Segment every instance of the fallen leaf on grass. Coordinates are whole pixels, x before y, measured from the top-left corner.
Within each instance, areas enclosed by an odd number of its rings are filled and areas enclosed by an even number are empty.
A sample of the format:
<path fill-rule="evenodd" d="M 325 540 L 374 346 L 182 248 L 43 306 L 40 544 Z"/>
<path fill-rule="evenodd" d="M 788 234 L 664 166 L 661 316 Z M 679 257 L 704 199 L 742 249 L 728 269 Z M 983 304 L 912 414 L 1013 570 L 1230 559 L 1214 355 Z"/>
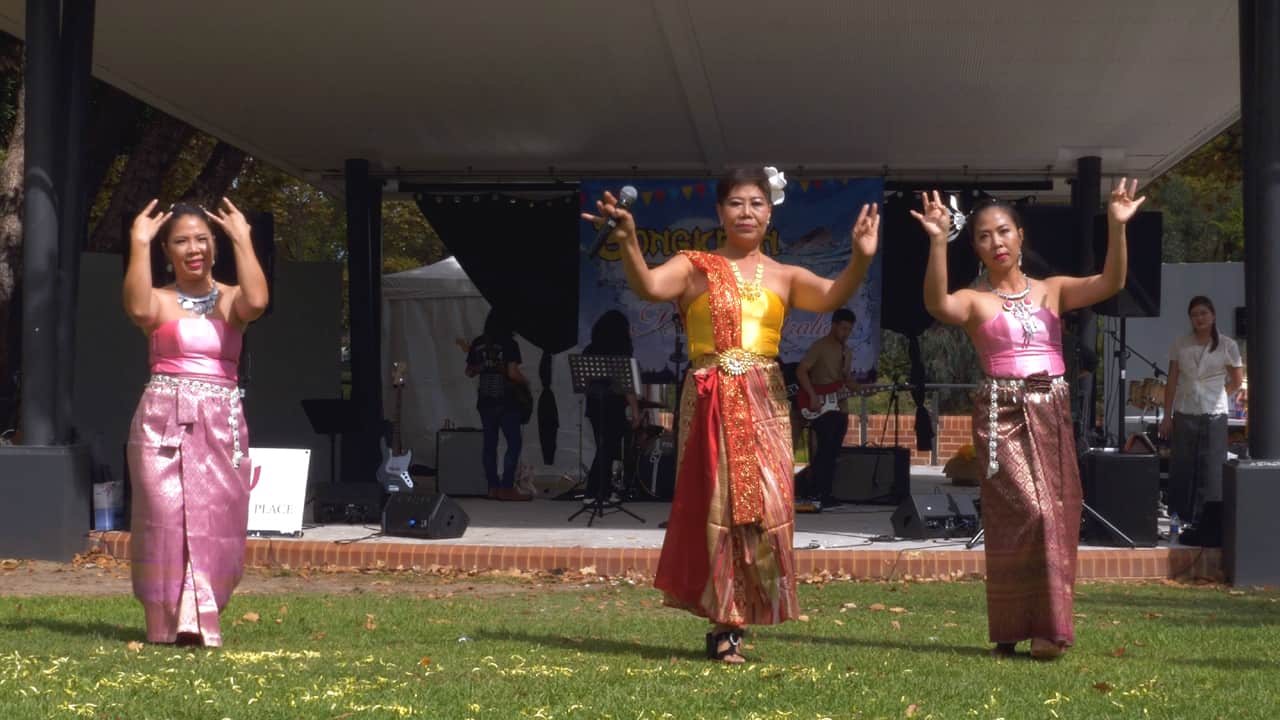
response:
<path fill-rule="evenodd" d="M 143 648 L 144 644 L 138 641 L 130 641 L 127 645 L 127 650 L 134 652 L 139 652 Z"/>
<path fill-rule="evenodd" d="M 943 623 L 943 627 L 951 628 L 958 627 L 959 627 L 959 624 L 951 622 Z"/>
<path fill-rule="evenodd" d="M 371 631 L 376 629 L 377 625 L 375 621 L 375 616 L 372 614 L 366 614 L 366 621 L 364 627 L 367 630 Z"/>
<path fill-rule="evenodd" d="M 288 612 L 288 607 L 287 605 L 283 605 L 279 608 L 278 613 L 283 616 L 287 614 Z"/>
<path fill-rule="evenodd" d="M 1093 688 L 1103 693 L 1109 693 L 1115 688 L 1107 682 L 1099 682 L 1095 684 L 1094 683 Z"/>
<path fill-rule="evenodd" d="M 885 605 L 881 603 L 874 603 L 868 607 L 869 610 L 874 611 L 882 611 L 886 609 Z"/>
<path fill-rule="evenodd" d="M 429 666 L 431 664 L 431 660 L 428 656 L 423 656 L 419 662 L 420 666 L 425 667 Z"/>
<path fill-rule="evenodd" d="M 892 622 L 891 620 L 891 625 L 894 630 L 901 630 L 901 625 L 899 621 L 895 620 L 893 620 Z"/>
<path fill-rule="evenodd" d="M 1246 592 L 1241 590 L 1230 590 L 1227 594 L 1234 596 L 1241 596 L 1246 594 Z"/>
<path fill-rule="evenodd" d="M 1084 613 L 1076 613 L 1072 616 L 1077 619 L 1083 619 L 1088 617 L 1088 615 Z"/>
<path fill-rule="evenodd" d="M 911 718 L 915 716 L 919 708 L 917 704 L 910 704 L 906 709 L 905 715 L 907 718 Z"/>
<path fill-rule="evenodd" d="M 901 607 L 891 607 L 888 612 L 895 614 L 904 614 L 908 612 L 905 608 Z"/>
<path fill-rule="evenodd" d="M 834 619 L 833 621 L 836 625 L 840 626 L 844 626 L 844 622 L 838 619 Z"/>
<path fill-rule="evenodd" d="M 796 619 L 801 622 L 810 622 L 810 617 L 805 614 L 800 614 Z"/>
<path fill-rule="evenodd" d="M 1145 617 L 1148 619 L 1157 619 L 1163 617 L 1162 613 L 1152 612 L 1148 612 Z"/>
<path fill-rule="evenodd" d="M 276 618 L 274 622 L 278 625 L 282 625 L 283 621 L 283 618 Z"/>
<path fill-rule="evenodd" d="M 325 639 L 327 633 L 324 631 L 320 631 L 315 633 L 310 638 L 315 641 L 319 641 Z"/>
<path fill-rule="evenodd" d="M 1119 646 L 1112 651 L 1113 657 L 1119 658 L 1124 657 L 1127 649 L 1125 646 Z"/>
<path fill-rule="evenodd" d="M 256 623 L 260 621 L 260 616 L 258 613 L 250 611 L 245 613 L 242 617 L 244 621 L 252 623 Z"/>

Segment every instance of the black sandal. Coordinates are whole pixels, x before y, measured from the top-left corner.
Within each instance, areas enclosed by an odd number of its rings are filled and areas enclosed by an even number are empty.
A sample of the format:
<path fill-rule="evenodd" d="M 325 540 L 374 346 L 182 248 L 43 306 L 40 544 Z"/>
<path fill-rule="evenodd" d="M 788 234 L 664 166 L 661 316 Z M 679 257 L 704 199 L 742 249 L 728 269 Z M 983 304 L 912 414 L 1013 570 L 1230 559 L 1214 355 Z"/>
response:
<path fill-rule="evenodd" d="M 725 662 L 734 663 L 745 662 L 745 658 L 741 655 L 740 651 L 742 636 L 740 631 L 710 632 L 706 634 L 706 652 L 709 659 Z M 721 643 L 726 643 L 727 647 L 723 650 L 719 650 Z M 727 659 L 735 656 L 737 660 Z"/>
<path fill-rule="evenodd" d="M 995 657 L 1005 657 L 1015 655 L 1016 649 L 1016 643 L 997 643 L 995 647 L 991 650 L 991 655 Z"/>

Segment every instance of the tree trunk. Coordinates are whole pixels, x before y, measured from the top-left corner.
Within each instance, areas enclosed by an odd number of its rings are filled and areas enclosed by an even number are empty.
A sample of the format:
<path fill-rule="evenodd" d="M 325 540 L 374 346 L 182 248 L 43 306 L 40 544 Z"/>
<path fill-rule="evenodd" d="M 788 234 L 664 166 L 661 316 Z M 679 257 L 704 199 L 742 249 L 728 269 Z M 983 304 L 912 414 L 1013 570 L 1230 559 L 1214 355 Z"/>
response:
<path fill-rule="evenodd" d="M 183 199 L 212 210 L 226 193 L 231 184 L 244 166 L 246 155 L 243 151 L 222 141 L 218 141 L 200 173 L 189 188 L 182 195 Z"/>
<path fill-rule="evenodd" d="M 91 236 L 88 250 L 103 252 L 123 252 L 126 224 L 152 199 L 158 197 L 170 166 L 185 146 L 194 131 L 188 124 L 163 113 L 158 113 L 131 152 L 118 186 L 112 197 L 107 209 Z"/>
<path fill-rule="evenodd" d="M 0 396 L 7 386 L 11 375 L 10 358 L 19 345 L 16 338 L 8 337 L 11 325 L 9 315 L 14 303 L 21 271 L 22 241 L 22 214 L 24 191 L 25 92 L 21 84 L 16 91 L 17 110 L 14 125 L 3 164 L 0 164 L 0 341 L 0 378 Z"/>

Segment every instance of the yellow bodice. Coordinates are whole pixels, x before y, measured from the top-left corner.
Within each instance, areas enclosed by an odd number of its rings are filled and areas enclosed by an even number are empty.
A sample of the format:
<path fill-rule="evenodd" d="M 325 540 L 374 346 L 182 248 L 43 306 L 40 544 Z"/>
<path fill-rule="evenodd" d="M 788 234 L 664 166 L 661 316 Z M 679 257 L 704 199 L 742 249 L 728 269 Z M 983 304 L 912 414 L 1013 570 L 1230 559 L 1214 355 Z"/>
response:
<path fill-rule="evenodd" d="M 781 298 L 771 290 L 766 287 L 756 300 L 741 299 L 742 349 L 769 358 L 775 357 L 779 354 L 780 332 L 785 318 L 786 308 Z M 704 292 L 693 300 L 684 312 L 690 359 L 694 359 L 716 352 L 716 348 L 709 303 L 709 294 Z"/>

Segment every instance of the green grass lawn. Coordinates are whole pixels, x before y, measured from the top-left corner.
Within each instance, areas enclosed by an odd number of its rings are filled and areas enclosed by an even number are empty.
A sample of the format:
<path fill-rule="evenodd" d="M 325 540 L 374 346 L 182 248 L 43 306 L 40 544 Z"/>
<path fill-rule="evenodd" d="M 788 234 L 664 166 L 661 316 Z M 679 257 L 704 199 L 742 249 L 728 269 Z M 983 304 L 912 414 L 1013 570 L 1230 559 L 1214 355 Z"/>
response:
<path fill-rule="evenodd" d="M 658 718 L 1270 718 L 1280 714 L 1278 593 L 1159 585 L 1089 584 L 1078 587 L 1077 646 L 1058 662 L 989 658 L 982 585 L 976 582 L 905 584 L 836 582 L 802 587 L 801 599 L 808 621 L 755 629 L 747 638 L 748 665 L 731 667 L 702 660 L 704 622 L 659 605 L 659 595 L 648 586 L 614 581 L 587 585 L 525 586 L 480 582 L 440 597 L 382 582 L 379 591 L 354 595 L 237 595 L 224 616 L 225 647 L 219 651 L 142 644 L 141 609 L 128 597 L 0 599 L 0 715 L 6 720 L 33 718 L 615 718 L 631 720 Z"/>

